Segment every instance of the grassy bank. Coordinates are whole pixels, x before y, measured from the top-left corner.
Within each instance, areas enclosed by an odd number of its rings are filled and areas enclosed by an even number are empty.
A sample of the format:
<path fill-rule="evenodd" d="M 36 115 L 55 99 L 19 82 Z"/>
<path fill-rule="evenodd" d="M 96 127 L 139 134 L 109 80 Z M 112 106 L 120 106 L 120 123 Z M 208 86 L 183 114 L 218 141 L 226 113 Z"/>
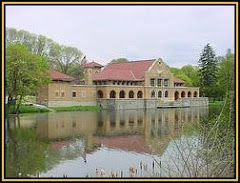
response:
<path fill-rule="evenodd" d="M 58 112 L 65 111 L 97 111 L 101 110 L 101 107 L 97 106 L 72 106 L 70 107 L 51 107 L 52 110 L 53 108 L 53 110 Z"/>
<path fill-rule="evenodd" d="M 217 106 L 223 106 L 224 102 L 225 101 L 209 101 L 209 105 L 210 107 Z"/>
<path fill-rule="evenodd" d="M 49 112 L 49 110 L 44 108 L 36 108 L 32 106 L 28 105 L 21 105 L 19 108 L 19 113 L 38 113 Z M 10 106 L 9 109 L 9 113 L 13 113 L 13 106 Z"/>
<path fill-rule="evenodd" d="M 40 113 L 54 111 L 58 112 L 67 111 L 97 111 L 101 110 L 101 108 L 97 106 L 79 106 L 63 107 L 52 107 L 48 109 L 42 108 L 37 108 L 30 105 L 21 105 L 19 109 L 19 113 Z M 13 106 L 10 106 L 9 111 L 10 114 L 13 113 Z"/>

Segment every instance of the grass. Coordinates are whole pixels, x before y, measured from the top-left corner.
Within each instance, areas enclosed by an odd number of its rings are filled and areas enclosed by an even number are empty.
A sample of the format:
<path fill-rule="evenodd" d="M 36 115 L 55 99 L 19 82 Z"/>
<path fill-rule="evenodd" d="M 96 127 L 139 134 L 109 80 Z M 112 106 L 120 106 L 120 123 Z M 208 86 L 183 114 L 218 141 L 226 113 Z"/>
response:
<path fill-rule="evenodd" d="M 48 109 L 40 108 L 36 108 L 32 106 L 26 105 L 21 105 L 19 108 L 19 113 L 38 113 L 49 112 L 49 111 Z M 13 107 L 14 106 L 10 106 L 9 111 L 10 109 L 10 113 L 12 113 Z"/>
<path fill-rule="evenodd" d="M 51 107 L 50 110 L 46 108 L 47 109 L 43 108 L 36 108 L 32 106 L 28 105 L 21 105 L 19 109 L 19 113 L 37 113 L 50 112 L 51 110 L 52 108 L 52 110 L 57 112 L 68 111 L 97 111 L 101 110 L 101 107 L 95 106 L 79 106 L 63 107 Z M 12 112 L 13 110 L 13 106 L 10 106 L 9 110 L 11 111 L 8 113 L 14 113 Z"/>
<path fill-rule="evenodd" d="M 65 111 L 97 111 L 101 110 L 101 107 L 97 106 L 72 106 L 68 107 L 52 107 L 50 108 L 58 112 Z"/>
<path fill-rule="evenodd" d="M 209 101 L 209 106 L 223 106 L 224 102 L 222 101 Z"/>

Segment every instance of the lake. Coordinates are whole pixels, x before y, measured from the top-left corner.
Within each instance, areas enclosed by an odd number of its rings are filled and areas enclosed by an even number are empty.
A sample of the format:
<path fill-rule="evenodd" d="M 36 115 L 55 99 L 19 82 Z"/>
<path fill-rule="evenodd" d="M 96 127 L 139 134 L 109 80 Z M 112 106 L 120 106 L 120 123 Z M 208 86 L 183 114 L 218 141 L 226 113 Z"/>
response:
<path fill-rule="evenodd" d="M 63 112 L 56 112 L 28 114 L 21 114 L 19 118 L 14 118 L 10 116 L 8 121 L 5 126 L 6 152 L 6 177 L 71 177 L 75 178 L 96 177 L 169 177 L 188 176 L 187 172 L 184 173 L 185 168 L 181 162 L 182 157 L 191 157 L 195 155 L 194 147 L 201 145 L 199 140 L 196 136 L 200 121 L 209 115 L 209 108 L 185 108 L 122 110 L 85 111 Z M 195 160 L 192 160 L 193 165 Z"/>

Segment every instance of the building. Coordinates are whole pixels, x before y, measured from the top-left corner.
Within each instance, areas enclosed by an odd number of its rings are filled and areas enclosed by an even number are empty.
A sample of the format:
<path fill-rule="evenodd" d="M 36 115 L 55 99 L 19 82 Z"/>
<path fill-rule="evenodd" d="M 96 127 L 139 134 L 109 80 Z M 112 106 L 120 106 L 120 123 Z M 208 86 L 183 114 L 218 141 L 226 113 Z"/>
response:
<path fill-rule="evenodd" d="M 82 81 L 75 81 L 72 77 L 59 72 L 55 70 L 50 70 L 51 83 L 41 88 L 37 97 L 37 102 L 50 107 L 55 106 L 66 106 L 89 105 L 98 105 L 105 109 L 127 109 L 142 108 L 175 107 L 203 106 L 207 106 L 208 102 L 207 98 L 199 97 L 199 87 L 185 87 L 183 81 L 175 77 L 169 70 L 167 65 L 159 58 L 157 59 L 135 61 L 131 61 L 123 63 L 111 63 L 104 67 L 96 62 L 87 63 L 87 61 L 81 62 L 82 66 L 84 69 L 84 77 Z"/>

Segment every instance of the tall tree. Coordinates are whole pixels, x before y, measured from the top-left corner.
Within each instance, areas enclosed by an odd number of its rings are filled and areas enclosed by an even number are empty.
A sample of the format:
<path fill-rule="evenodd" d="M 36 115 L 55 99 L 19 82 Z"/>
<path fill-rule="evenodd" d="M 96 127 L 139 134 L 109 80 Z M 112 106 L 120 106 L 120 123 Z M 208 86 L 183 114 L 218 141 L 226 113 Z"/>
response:
<path fill-rule="evenodd" d="M 215 56 L 215 54 L 213 49 L 208 43 L 204 48 L 201 53 L 200 58 L 198 62 L 198 66 L 199 68 L 198 73 L 199 71 L 199 76 L 200 90 L 203 96 L 213 97 L 214 93 L 213 86 L 217 85 L 216 84 L 217 79 L 218 67 L 217 65 L 218 61 Z"/>
<path fill-rule="evenodd" d="M 19 43 L 10 43 L 6 48 L 6 88 L 9 99 L 9 101 L 17 101 L 17 103 L 14 103 L 14 113 L 18 113 L 19 107 L 21 105 L 23 97 L 30 93 L 34 91 L 40 86 L 45 83 L 47 83 L 49 79 L 47 75 L 47 71 L 49 68 L 46 59 L 35 55 L 30 52 L 27 47 Z"/>

